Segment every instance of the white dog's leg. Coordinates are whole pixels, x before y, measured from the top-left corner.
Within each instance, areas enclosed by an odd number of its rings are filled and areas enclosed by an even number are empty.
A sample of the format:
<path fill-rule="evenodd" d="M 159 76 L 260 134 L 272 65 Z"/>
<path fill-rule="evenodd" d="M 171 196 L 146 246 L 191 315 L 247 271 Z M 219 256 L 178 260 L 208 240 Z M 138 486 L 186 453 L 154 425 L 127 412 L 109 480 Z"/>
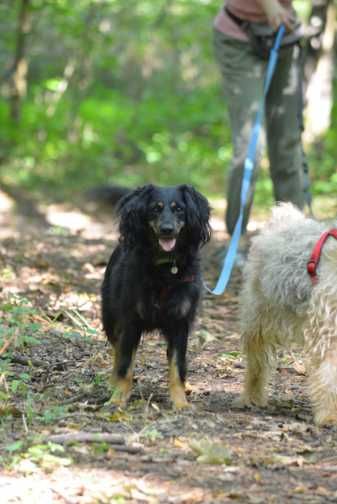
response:
<path fill-rule="evenodd" d="M 337 349 L 329 349 L 322 360 L 317 364 L 310 366 L 308 379 L 309 393 L 311 398 L 313 409 L 315 423 L 318 425 L 337 424 Z"/>
<path fill-rule="evenodd" d="M 322 282 L 315 287 L 311 301 L 311 307 L 309 311 L 308 325 L 305 331 L 305 337 L 308 348 L 309 363 L 308 370 L 308 387 L 313 409 L 315 423 L 319 425 L 337 424 L 337 333 L 336 329 L 337 313 L 337 294 L 336 283 L 331 281 L 327 271 L 327 281 L 333 282 L 334 291 L 329 284 L 327 286 Z M 336 270 L 332 269 L 331 274 Z M 335 269 L 335 262 L 333 266 Z"/>
<path fill-rule="evenodd" d="M 263 406 L 267 405 L 267 392 L 266 388 L 270 374 L 271 349 L 269 345 L 266 344 L 265 340 L 260 333 L 247 333 L 243 335 L 244 349 L 246 356 L 246 369 L 244 386 L 244 390 L 236 406 L 248 406 L 252 405 Z"/>

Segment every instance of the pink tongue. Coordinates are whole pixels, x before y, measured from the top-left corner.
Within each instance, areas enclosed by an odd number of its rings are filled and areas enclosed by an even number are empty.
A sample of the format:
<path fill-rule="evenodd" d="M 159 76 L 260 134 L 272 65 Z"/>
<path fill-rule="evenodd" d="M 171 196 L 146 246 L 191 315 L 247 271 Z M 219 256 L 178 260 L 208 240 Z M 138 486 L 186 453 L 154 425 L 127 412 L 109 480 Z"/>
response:
<path fill-rule="evenodd" d="M 169 252 L 173 250 L 175 246 L 176 242 L 176 239 L 159 239 L 159 243 L 161 247 L 164 251 Z"/>

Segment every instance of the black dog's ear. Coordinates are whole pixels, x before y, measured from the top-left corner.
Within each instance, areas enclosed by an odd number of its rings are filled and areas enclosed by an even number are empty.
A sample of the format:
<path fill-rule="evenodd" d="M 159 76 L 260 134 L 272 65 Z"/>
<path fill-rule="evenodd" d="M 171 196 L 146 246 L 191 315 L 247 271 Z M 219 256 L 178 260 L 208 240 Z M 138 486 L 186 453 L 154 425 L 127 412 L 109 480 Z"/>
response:
<path fill-rule="evenodd" d="M 205 244 L 210 240 L 211 234 L 211 228 L 209 222 L 211 210 L 207 199 L 190 185 L 182 185 L 181 188 L 186 205 L 186 209 L 187 231 L 191 234 L 192 240 L 198 244 Z"/>
<path fill-rule="evenodd" d="M 117 212 L 120 218 L 119 228 L 121 239 L 127 248 L 131 248 L 144 235 L 146 228 L 146 214 L 149 195 L 150 195 L 153 189 L 153 185 L 144 185 L 146 186 L 140 187 L 129 193 L 120 200 L 117 208 Z"/>

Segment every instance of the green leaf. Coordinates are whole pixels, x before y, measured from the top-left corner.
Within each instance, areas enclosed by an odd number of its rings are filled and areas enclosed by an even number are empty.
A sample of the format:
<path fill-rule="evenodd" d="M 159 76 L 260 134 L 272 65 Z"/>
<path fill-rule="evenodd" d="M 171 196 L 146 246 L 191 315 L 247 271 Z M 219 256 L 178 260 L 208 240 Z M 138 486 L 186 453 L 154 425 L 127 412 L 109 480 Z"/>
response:
<path fill-rule="evenodd" d="M 11 453 L 16 452 L 21 450 L 24 444 L 24 442 L 20 440 L 18 440 L 4 447 L 6 451 Z"/>

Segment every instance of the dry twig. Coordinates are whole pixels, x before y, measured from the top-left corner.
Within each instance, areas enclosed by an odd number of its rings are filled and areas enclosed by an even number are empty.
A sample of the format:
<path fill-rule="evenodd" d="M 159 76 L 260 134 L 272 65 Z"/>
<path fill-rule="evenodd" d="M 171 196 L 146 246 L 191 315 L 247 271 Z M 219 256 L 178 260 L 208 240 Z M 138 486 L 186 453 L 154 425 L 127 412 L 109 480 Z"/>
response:
<path fill-rule="evenodd" d="M 66 444 L 76 442 L 104 442 L 121 445 L 125 445 L 126 441 L 124 437 L 118 434 L 107 433 L 93 432 L 83 432 L 78 432 L 63 434 L 58 434 L 49 436 L 45 439 L 48 441 L 61 444 Z"/>
<path fill-rule="evenodd" d="M 77 442 L 90 442 L 101 443 L 103 442 L 111 444 L 113 449 L 117 451 L 124 452 L 132 454 L 143 452 L 143 446 L 137 443 L 130 445 L 126 445 L 126 439 L 122 435 L 110 433 L 88 432 L 75 432 L 77 433 L 72 433 L 52 435 L 45 438 L 45 441 L 50 442 L 61 444 L 69 444 Z"/>

